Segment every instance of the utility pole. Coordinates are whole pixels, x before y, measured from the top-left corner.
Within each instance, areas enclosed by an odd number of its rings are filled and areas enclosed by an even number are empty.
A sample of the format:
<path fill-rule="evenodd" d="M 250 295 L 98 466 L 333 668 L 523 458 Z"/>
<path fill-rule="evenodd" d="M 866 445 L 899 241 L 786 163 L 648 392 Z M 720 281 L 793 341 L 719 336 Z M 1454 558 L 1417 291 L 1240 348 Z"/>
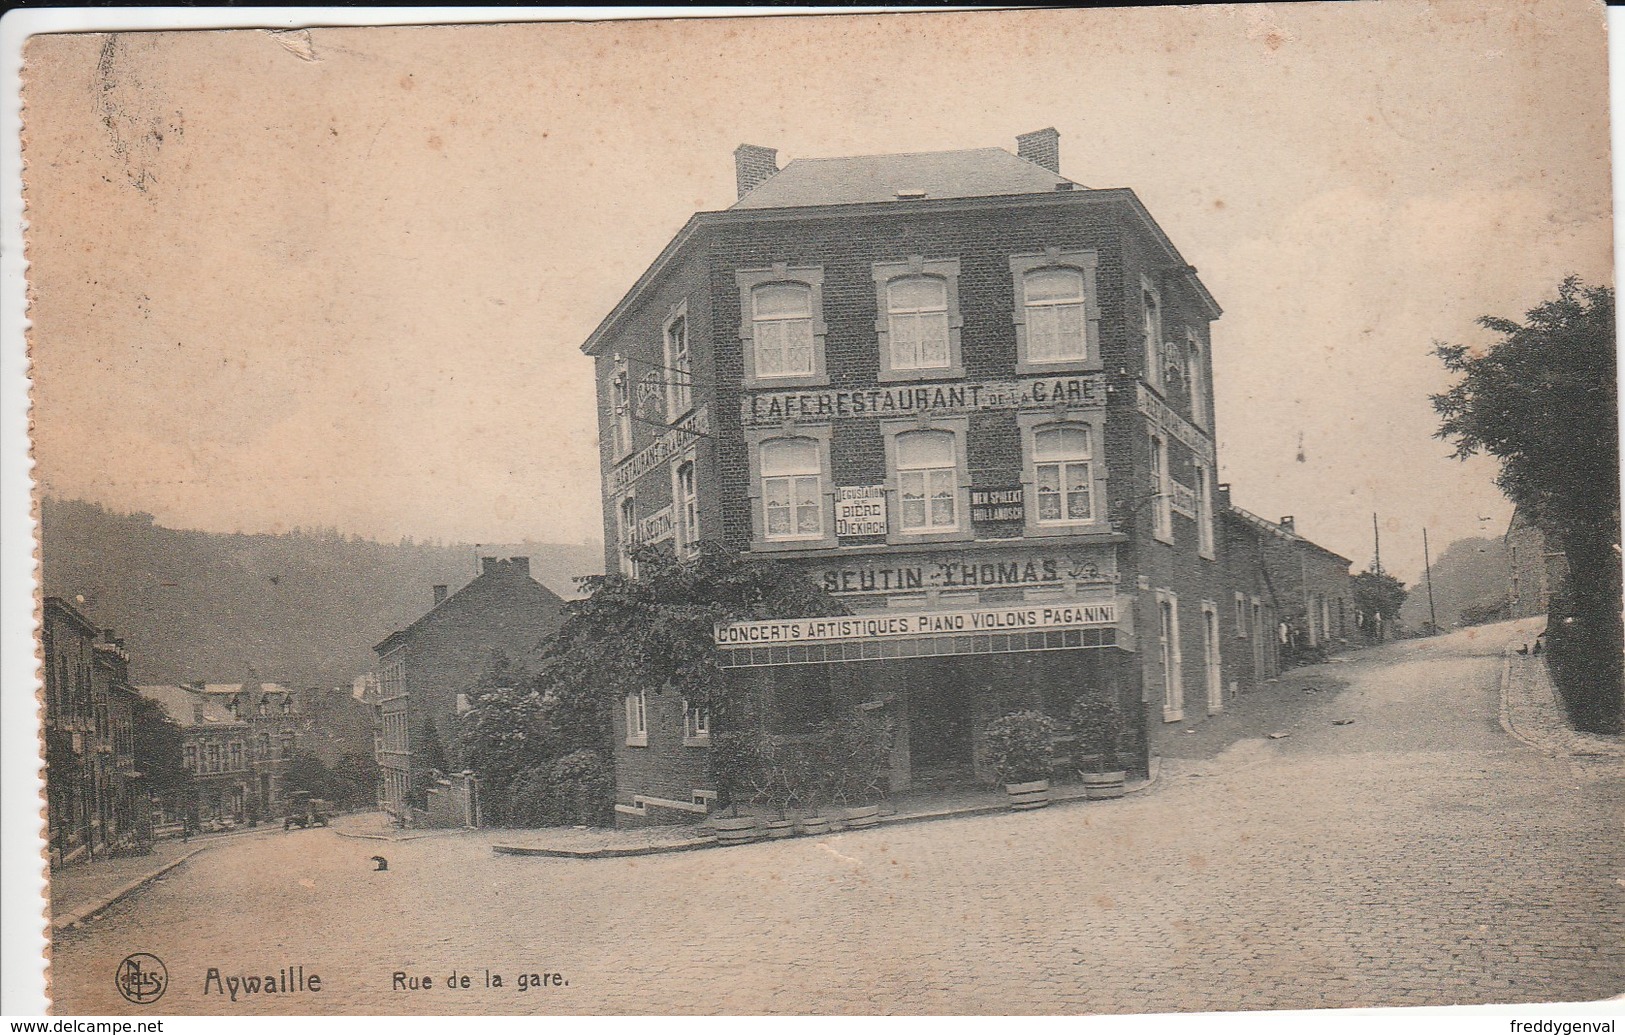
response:
<path fill-rule="evenodd" d="M 1430 614 L 1430 622 L 1435 633 L 1439 632 L 1436 616 L 1428 541 L 1427 530 L 1424 526 L 1423 532 L 1425 569 L 1429 600 Z"/>
<path fill-rule="evenodd" d="M 1373 512 L 1373 530 L 1375 547 L 1375 551 L 1373 565 L 1373 573 L 1381 575 L 1383 571 L 1380 559 L 1380 530 L 1378 524 L 1378 516 L 1376 512 Z"/>

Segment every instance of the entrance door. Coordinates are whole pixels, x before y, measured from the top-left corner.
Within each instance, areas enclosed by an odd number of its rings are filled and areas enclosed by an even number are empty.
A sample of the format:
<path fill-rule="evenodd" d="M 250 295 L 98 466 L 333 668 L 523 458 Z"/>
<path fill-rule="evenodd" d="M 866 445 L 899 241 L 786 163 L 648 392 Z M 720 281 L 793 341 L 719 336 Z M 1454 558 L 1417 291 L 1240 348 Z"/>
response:
<path fill-rule="evenodd" d="M 969 659 L 961 659 L 965 664 L 955 664 L 951 659 L 923 660 L 916 662 L 909 675 L 908 726 L 909 757 L 912 781 L 916 786 L 943 785 L 973 778 L 972 731 L 974 719 L 974 701 Z"/>
<path fill-rule="evenodd" d="M 1223 710 L 1223 688 L 1217 610 L 1214 604 L 1205 603 L 1203 607 L 1203 640 L 1208 712 L 1213 714 Z"/>

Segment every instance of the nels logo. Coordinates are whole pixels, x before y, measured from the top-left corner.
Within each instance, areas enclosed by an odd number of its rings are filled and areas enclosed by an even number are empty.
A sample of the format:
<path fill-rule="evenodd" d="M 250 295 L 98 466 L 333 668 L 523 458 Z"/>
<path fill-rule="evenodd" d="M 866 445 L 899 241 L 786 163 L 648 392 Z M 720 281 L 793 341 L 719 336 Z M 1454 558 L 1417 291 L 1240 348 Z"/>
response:
<path fill-rule="evenodd" d="M 155 956 L 147 953 L 137 953 L 126 957 L 118 966 L 115 977 L 115 985 L 122 996 L 129 1002 L 143 1005 L 155 1002 L 162 997 L 167 988 L 167 971 L 162 961 Z"/>

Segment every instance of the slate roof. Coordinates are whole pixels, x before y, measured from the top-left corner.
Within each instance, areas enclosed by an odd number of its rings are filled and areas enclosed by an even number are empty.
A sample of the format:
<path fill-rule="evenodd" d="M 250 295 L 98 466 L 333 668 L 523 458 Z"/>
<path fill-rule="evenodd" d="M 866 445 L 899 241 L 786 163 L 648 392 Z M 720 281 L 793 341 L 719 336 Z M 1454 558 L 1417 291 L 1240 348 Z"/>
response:
<path fill-rule="evenodd" d="M 923 191 L 924 199 L 989 197 L 1038 193 L 1046 194 L 1080 185 L 999 147 L 939 152 L 793 160 L 731 207 L 740 210 L 885 202 L 898 203 L 898 191 Z"/>
<path fill-rule="evenodd" d="M 135 688 L 141 695 L 160 704 L 170 719 L 183 727 L 243 725 L 224 704 L 207 694 L 185 687 L 166 685 L 149 685 Z"/>

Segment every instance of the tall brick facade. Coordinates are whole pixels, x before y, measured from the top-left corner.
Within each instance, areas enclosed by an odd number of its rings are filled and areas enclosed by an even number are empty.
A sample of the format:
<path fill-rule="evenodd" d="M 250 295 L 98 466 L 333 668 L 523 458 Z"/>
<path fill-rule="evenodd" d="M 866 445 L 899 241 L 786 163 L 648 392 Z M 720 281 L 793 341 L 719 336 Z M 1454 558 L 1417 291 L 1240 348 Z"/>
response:
<path fill-rule="evenodd" d="M 1228 693 L 1277 670 L 1277 652 L 1252 650 L 1279 607 L 1259 566 L 1260 550 L 1238 551 L 1216 479 L 1210 326 L 1221 310 L 1130 189 L 1088 190 L 1059 175 L 1058 135 L 1043 131 L 1022 137 L 1021 158 L 1001 150 L 797 161 L 746 187 L 764 169 L 739 162 L 741 200 L 730 211 L 697 213 L 587 342 L 599 383 L 607 567 L 629 571 L 628 546 L 669 541 L 681 553 L 699 539 L 798 565 L 861 616 L 888 617 L 890 626 L 744 629 L 743 636 L 807 638 L 722 645 L 726 665 L 785 728 L 860 704 L 889 716 L 901 731 L 890 778 L 895 789 L 980 774 L 980 728 L 1012 708 L 1039 707 L 1061 715 L 1079 694 L 1114 694 L 1130 717 L 1124 746 L 1139 770 L 1174 724 L 1222 709 Z M 703 739 L 691 735 L 694 717 L 652 690 L 617 721 L 618 803 L 625 817 L 680 819 L 703 810 L 709 787 Z M 1245 638 L 1238 631 L 1237 594 L 1244 602 Z"/>
<path fill-rule="evenodd" d="M 382 806 L 398 818 L 407 817 L 411 801 L 420 800 L 425 788 L 413 786 L 413 758 L 423 762 L 438 755 L 453 772 L 461 768 L 456 722 L 460 696 L 468 693 L 500 653 L 515 662 L 531 655 L 562 623 L 563 600 L 530 577 L 528 557 L 482 558 L 480 575 L 456 592 L 443 597 L 437 587 L 435 605 L 413 624 L 392 634 L 374 648 L 379 657 L 379 716 L 378 759 L 381 769 Z"/>

